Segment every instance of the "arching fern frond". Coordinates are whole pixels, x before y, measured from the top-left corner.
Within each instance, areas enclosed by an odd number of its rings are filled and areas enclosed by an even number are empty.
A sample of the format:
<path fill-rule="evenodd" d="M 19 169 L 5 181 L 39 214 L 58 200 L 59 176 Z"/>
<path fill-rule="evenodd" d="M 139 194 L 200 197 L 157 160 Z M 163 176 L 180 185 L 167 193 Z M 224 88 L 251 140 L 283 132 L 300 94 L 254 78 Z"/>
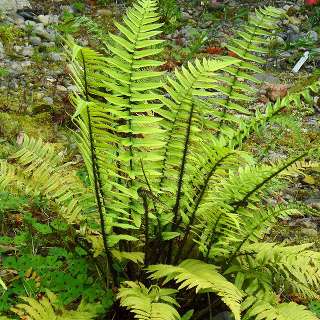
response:
<path fill-rule="evenodd" d="M 287 293 L 296 294 L 308 298 L 314 299 L 319 297 L 320 269 L 320 253 L 310 249 L 313 244 L 305 244 L 292 246 L 288 246 L 271 243 L 257 243 L 247 244 L 242 247 L 237 258 L 237 262 L 228 272 L 237 270 L 242 273 L 243 280 L 250 276 L 251 270 L 255 274 L 257 279 L 260 278 L 257 272 L 265 273 L 263 277 L 267 277 L 270 284 L 279 290 L 285 288 Z"/>
<path fill-rule="evenodd" d="M 255 14 L 250 16 L 248 22 L 236 35 L 226 47 L 233 52 L 242 60 L 237 66 L 225 67 L 226 75 L 219 78 L 224 84 L 219 88 L 225 97 L 213 100 L 213 102 L 219 105 L 222 109 L 221 113 L 217 113 L 217 118 L 219 122 L 219 130 L 224 130 L 224 126 L 230 126 L 230 124 L 239 124 L 237 114 L 243 114 L 247 115 L 251 113 L 251 110 L 248 110 L 247 105 L 249 101 L 253 101 L 253 96 L 256 91 L 252 84 L 261 82 L 253 74 L 263 72 L 257 65 L 265 64 L 265 60 L 260 56 L 265 55 L 269 52 L 268 46 L 272 37 L 272 32 L 276 27 L 281 18 L 284 14 L 283 10 L 272 7 L 264 7 L 256 10 Z M 248 83 L 243 82 L 245 79 Z"/>
<path fill-rule="evenodd" d="M 40 140 L 36 140 L 24 135 L 24 140 L 18 151 L 10 157 L 9 162 L 3 161 L 0 162 L 0 186 L 9 187 L 13 192 L 18 191 L 28 195 L 42 195 L 57 205 L 59 213 L 70 223 L 77 223 L 87 218 L 85 217 L 95 210 L 95 202 L 92 193 L 87 190 L 74 171 L 70 169 L 70 163 L 63 164 L 62 159 L 57 153 L 52 145 L 44 143 Z"/>
<path fill-rule="evenodd" d="M 261 302 L 256 303 L 254 307 L 247 314 L 243 319 L 246 320 L 254 319 L 257 320 L 301 320 L 316 320 L 319 318 L 310 311 L 303 305 L 299 305 L 293 302 L 286 303 L 272 304 L 261 301 Z"/>
<path fill-rule="evenodd" d="M 213 292 L 220 296 L 221 298 L 234 314 L 236 320 L 240 320 L 240 305 L 243 295 L 236 287 L 219 273 L 216 267 L 199 260 L 189 259 L 182 262 L 177 266 L 167 265 L 161 265 L 161 264 L 149 266 L 147 270 L 151 273 L 150 278 L 155 279 L 165 278 L 165 283 L 171 280 L 175 280 L 178 285 L 179 283 L 179 290 L 184 288 L 189 289 L 195 288 L 197 293 L 206 292 Z"/>
<path fill-rule="evenodd" d="M 120 305 L 130 310 L 134 314 L 134 318 L 140 320 L 177 320 L 181 318 L 175 307 L 179 306 L 174 297 L 174 294 L 178 291 L 171 289 L 161 288 L 157 286 L 152 286 L 148 289 L 141 283 L 126 281 L 120 289 L 117 298 L 120 299 Z"/>
<path fill-rule="evenodd" d="M 164 41 L 153 38 L 160 33 L 159 28 L 161 24 L 157 23 L 159 17 L 156 11 L 156 2 L 152 0 L 143 0 L 136 3 L 127 12 L 122 24 L 115 24 L 121 34 L 111 34 L 107 46 L 112 56 L 104 57 L 88 49 L 79 48 L 72 43 L 70 55 L 73 59 L 72 64 L 73 76 L 77 81 L 78 90 L 80 94 L 73 99 L 78 107 L 77 120 L 80 130 L 79 142 L 83 157 L 87 160 L 86 164 L 89 172 L 96 171 L 100 197 L 104 199 L 105 206 L 110 218 L 118 222 L 118 217 L 132 221 L 136 226 L 140 226 L 143 213 L 143 208 L 138 199 L 137 191 L 144 182 L 140 159 L 144 159 L 144 166 L 151 182 L 158 176 L 158 163 L 162 158 L 159 150 L 163 144 L 163 131 L 158 124 L 161 118 L 155 116 L 155 112 L 162 105 L 156 102 L 159 96 L 155 91 L 162 86 L 160 80 L 161 72 L 148 70 L 163 64 L 151 57 L 161 52 L 162 48 L 157 47 Z"/>
<path fill-rule="evenodd" d="M 175 71 L 175 78 L 168 77 L 167 82 L 164 86 L 169 97 L 162 97 L 161 100 L 165 106 L 157 112 L 166 120 L 162 122 L 167 132 L 165 140 L 165 144 L 159 186 L 161 190 L 176 194 L 175 198 L 169 196 L 166 202 L 172 206 L 174 215 L 173 224 L 175 225 L 180 217 L 188 200 L 194 196 L 195 189 L 191 189 L 197 186 L 186 183 L 185 171 L 190 177 L 197 176 L 197 170 L 204 165 L 206 159 L 211 156 L 211 150 L 205 147 L 211 145 L 212 149 L 215 147 L 211 138 L 212 121 L 210 121 L 210 117 L 214 111 L 211 105 L 204 100 L 218 93 L 217 86 L 216 74 L 225 67 L 237 63 L 237 59 L 229 58 L 225 58 L 220 60 L 196 60 L 194 64 L 189 63 L 187 67 L 182 67 L 181 71 L 177 69 Z M 199 147 L 204 151 L 199 153 Z M 198 156 L 191 156 L 194 154 L 198 154 Z M 181 199 L 183 194 L 185 199 Z"/>
<path fill-rule="evenodd" d="M 82 302 L 76 311 L 71 311 L 60 308 L 56 305 L 57 297 L 51 292 L 47 290 L 46 294 L 43 298 L 38 301 L 32 298 L 28 297 L 21 297 L 20 299 L 24 301 L 25 303 L 18 304 L 14 307 L 11 310 L 23 319 L 34 320 L 88 320 L 95 319 L 97 315 L 91 311 L 92 312 L 85 311 L 86 307 Z"/>

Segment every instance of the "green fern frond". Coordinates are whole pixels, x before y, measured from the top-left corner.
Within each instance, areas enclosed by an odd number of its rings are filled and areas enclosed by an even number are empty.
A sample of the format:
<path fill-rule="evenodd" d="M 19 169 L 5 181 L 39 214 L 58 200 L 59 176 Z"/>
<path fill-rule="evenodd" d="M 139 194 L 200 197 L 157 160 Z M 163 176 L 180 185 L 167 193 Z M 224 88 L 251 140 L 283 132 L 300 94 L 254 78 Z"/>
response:
<path fill-rule="evenodd" d="M 177 266 L 157 264 L 148 267 L 148 271 L 151 273 L 150 278 L 155 279 L 165 278 L 165 283 L 171 280 L 175 280 L 180 285 L 179 290 L 184 288 L 189 289 L 195 288 L 197 293 L 206 292 L 214 292 L 221 297 L 221 298 L 234 314 L 236 320 L 240 320 L 240 305 L 243 295 L 235 286 L 220 274 L 215 266 L 206 263 L 199 260 L 189 259 L 184 261 Z"/>
<path fill-rule="evenodd" d="M 95 203 L 92 195 L 84 186 L 73 170 L 69 170 L 71 163 L 63 164 L 62 159 L 51 145 L 43 143 L 41 140 L 36 140 L 24 135 L 24 140 L 18 151 L 10 157 L 9 162 L 0 161 L 0 187 L 9 187 L 14 191 L 18 191 L 30 195 L 38 195 L 40 194 L 57 205 L 61 216 L 71 223 L 76 223 L 86 219 L 86 215 L 95 210 Z"/>
<path fill-rule="evenodd" d="M 239 122 L 237 114 L 251 115 L 251 111 L 246 108 L 249 101 L 253 101 L 252 97 L 256 91 L 251 84 L 260 82 L 253 74 L 263 72 L 257 65 L 266 63 L 260 55 L 266 55 L 269 51 L 268 46 L 271 40 L 272 32 L 276 27 L 278 22 L 284 14 L 283 10 L 270 7 L 264 7 L 256 10 L 255 14 L 250 17 L 248 22 L 236 35 L 226 47 L 233 52 L 242 60 L 238 65 L 224 68 L 227 74 L 219 78 L 223 84 L 219 87 L 224 96 L 223 98 L 215 99 L 212 101 L 220 106 L 223 110 L 216 116 L 219 123 L 219 130 L 224 131 L 224 126 L 227 125 L 226 130 L 231 123 L 236 124 Z M 248 83 L 243 82 L 245 79 Z"/>
<path fill-rule="evenodd" d="M 312 311 L 307 310 L 305 306 L 299 305 L 293 302 L 285 303 L 281 303 L 274 305 L 268 303 L 262 302 L 256 303 L 254 309 L 253 307 L 244 318 L 244 320 L 254 319 L 257 320 L 315 320 L 319 318 L 311 312 Z"/>
<path fill-rule="evenodd" d="M 25 318 L 29 320 L 75 320 L 73 319 L 82 320 L 86 320 L 95 319 L 97 315 L 91 312 L 83 311 L 81 310 L 85 309 L 83 304 L 80 304 L 77 311 L 71 311 L 59 308 L 56 304 L 57 298 L 53 293 L 47 290 L 46 292 L 46 296 L 38 301 L 32 298 L 26 297 L 20 297 L 26 303 L 18 304 L 13 308 L 11 310 L 19 316 L 24 319 Z"/>
<path fill-rule="evenodd" d="M 261 113 L 261 111 L 257 110 L 254 117 L 246 121 L 239 122 L 239 128 L 235 130 L 230 127 L 224 130 L 223 134 L 228 137 L 229 145 L 235 147 L 243 146 L 242 145 L 248 136 L 254 132 L 256 132 L 267 125 L 272 119 L 282 111 L 287 110 L 293 109 L 302 105 L 303 97 L 306 96 L 310 96 L 319 94 L 320 90 L 320 81 L 316 79 L 313 83 L 302 90 L 301 91 L 288 93 L 284 98 L 278 99 L 275 103 L 271 103 L 271 102 L 266 105 L 264 113 Z"/>
<path fill-rule="evenodd" d="M 156 2 L 152 0 L 145 0 L 136 2 L 127 12 L 122 24 L 116 22 L 116 26 L 120 32 L 119 36 L 111 33 L 107 46 L 111 53 L 110 57 L 103 57 L 92 50 L 80 48 L 72 44 L 70 54 L 73 58 L 72 66 L 73 76 L 76 81 L 80 94 L 74 97 L 75 103 L 78 107 L 77 120 L 80 130 L 79 141 L 81 150 L 89 172 L 97 171 L 99 184 L 99 193 L 103 193 L 104 202 L 107 204 L 109 215 L 117 221 L 119 214 L 136 225 L 140 227 L 143 209 L 138 199 L 137 191 L 143 183 L 144 179 L 141 167 L 141 159 L 143 159 L 146 172 L 151 181 L 158 176 L 158 162 L 163 158 L 159 152 L 163 144 L 163 137 L 164 131 L 158 124 L 161 118 L 155 116 L 155 112 L 162 105 L 156 102 L 159 96 L 155 91 L 162 86 L 160 80 L 161 72 L 148 70 L 163 64 L 151 57 L 160 53 L 163 49 L 158 47 L 163 41 L 154 38 L 159 32 L 159 17 L 156 11 Z"/>
<path fill-rule="evenodd" d="M 174 297 L 174 295 L 177 291 L 173 289 L 167 289 L 156 286 L 151 286 L 150 288 L 146 288 L 142 283 L 137 283 L 129 281 L 125 281 L 120 289 L 117 298 L 120 299 L 120 305 L 128 309 L 135 315 L 134 318 L 140 320 L 177 320 L 181 318 L 175 307 L 179 306 Z"/>
<path fill-rule="evenodd" d="M 287 246 L 270 243 L 258 243 L 245 244 L 239 252 L 238 262 L 242 273 L 246 273 L 250 274 L 250 269 L 264 271 L 269 278 L 270 283 L 279 288 L 285 288 L 286 292 L 290 292 L 294 294 L 298 294 L 307 298 L 319 298 L 318 291 L 320 280 L 320 253 L 310 250 L 311 244 L 307 244 L 291 246 Z M 233 269 L 238 269 L 235 265 Z"/>
<path fill-rule="evenodd" d="M 209 120 L 214 110 L 209 104 L 205 102 L 205 99 L 218 93 L 216 90 L 217 85 L 216 74 L 227 66 L 237 63 L 237 59 L 232 59 L 212 60 L 203 59 L 203 61 L 196 60 L 194 64 L 189 63 L 187 67 L 182 67 L 182 71 L 175 69 L 175 80 L 169 77 L 164 87 L 168 94 L 168 98 L 164 97 L 160 98 L 165 107 L 157 112 L 166 120 L 162 124 L 167 132 L 165 142 L 164 152 L 159 183 L 159 189 L 176 195 L 175 199 L 170 196 L 164 201 L 172 207 L 174 215 L 173 222 L 174 226 L 182 215 L 188 200 L 192 198 L 197 186 L 188 184 L 185 175 L 185 171 L 189 172 L 190 177 L 197 176 L 197 170 L 203 166 L 205 157 L 211 157 L 211 150 L 206 147 L 210 144 L 214 147 L 210 131 L 213 122 Z M 204 151 L 200 154 L 199 147 Z M 185 195 L 183 200 L 181 194 Z M 202 134 L 201 138 L 198 133 Z"/>
<path fill-rule="evenodd" d="M 209 189 L 199 208 L 198 224 L 195 228 L 197 234 L 199 234 L 200 250 L 204 253 L 207 258 L 232 255 L 236 254 L 238 246 L 242 246 L 246 241 L 256 241 L 258 236 L 262 236 L 267 228 L 276 222 L 278 218 L 297 212 L 296 208 L 290 207 L 285 208 L 281 207 L 272 209 L 260 209 L 261 201 L 270 191 L 271 181 L 279 176 L 285 177 L 295 174 L 303 168 L 304 162 L 298 161 L 305 155 L 302 155 L 289 161 L 272 165 L 254 165 L 242 166 L 235 171 L 230 170 L 225 177 L 220 177 Z"/>

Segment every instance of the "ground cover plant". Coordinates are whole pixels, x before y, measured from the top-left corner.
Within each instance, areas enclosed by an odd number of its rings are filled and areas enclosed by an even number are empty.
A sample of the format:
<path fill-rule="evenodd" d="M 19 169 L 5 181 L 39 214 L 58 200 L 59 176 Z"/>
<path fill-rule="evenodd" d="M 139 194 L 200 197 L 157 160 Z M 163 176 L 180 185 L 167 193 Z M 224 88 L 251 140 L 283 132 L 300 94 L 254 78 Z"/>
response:
<path fill-rule="evenodd" d="M 77 126 L 75 133 L 86 169 L 77 172 L 52 145 L 25 136 L 17 151 L 6 160 L 0 160 L 0 189 L 6 199 L 4 208 L 10 208 L 16 212 L 18 226 L 22 218 L 28 231 L 17 229 L 13 237 L 2 239 L 2 249 L 10 252 L 12 244 L 22 247 L 29 241 L 34 242 L 32 250 L 42 252 L 43 258 L 36 257 L 26 247 L 18 258 L 10 255 L 3 260 L 8 269 L 20 270 L 11 293 L 7 291 L 8 300 L 21 299 L 11 311 L 22 319 L 133 319 L 211 319 L 222 314 L 230 319 L 318 319 L 305 307 L 287 298 L 298 294 L 307 301 L 318 299 L 320 254 L 312 249 L 312 244 L 290 245 L 265 241 L 265 236 L 278 220 L 294 215 L 318 214 L 311 208 L 296 202 L 274 201 L 276 192 L 307 169 L 316 167 L 317 147 L 273 163 L 263 163 L 243 147 L 254 133 L 267 127 L 277 115 L 297 107 L 306 98 L 320 90 L 320 84 L 317 80 L 299 92 L 293 92 L 260 110 L 254 107 L 254 83 L 259 82 L 253 74 L 261 72 L 259 65 L 264 63 L 262 55 L 269 53 L 268 43 L 277 24 L 284 14 L 282 10 L 269 7 L 259 9 L 228 46 L 233 56 L 189 61 L 168 76 L 159 70 L 162 62 L 155 59 L 163 50 L 163 40 L 158 38 L 162 24 L 158 22 L 157 3 L 152 0 L 139 0 L 127 12 L 122 23 L 114 23 L 119 32 L 107 35 L 105 41 L 107 55 L 76 44 L 72 38 L 65 39 L 71 74 L 77 87 L 71 98 L 76 110 L 73 118 Z M 39 199 L 41 206 L 37 215 L 28 213 L 29 197 Z M 14 319 L 7 305 L 2 308 L 4 315 L 2 319 Z M 25 291 L 35 293 L 22 298 Z M 7 218 L 0 208 L 4 222 Z M 52 243 L 51 234 L 58 243 Z"/>

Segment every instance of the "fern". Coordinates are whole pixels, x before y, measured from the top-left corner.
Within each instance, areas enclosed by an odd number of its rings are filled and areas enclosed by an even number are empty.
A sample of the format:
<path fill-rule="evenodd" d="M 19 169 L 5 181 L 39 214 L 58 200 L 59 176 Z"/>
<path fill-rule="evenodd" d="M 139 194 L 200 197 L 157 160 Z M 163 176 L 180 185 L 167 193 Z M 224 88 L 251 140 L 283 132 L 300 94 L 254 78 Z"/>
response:
<path fill-rule="evenodd" d="M 175 307 L 179 306 L 173 296 L 177 291 L 173 289 L 163 289 L 156 286 L 152 286 L 148 289 L 141 283 L 130 282 L 128 280 L 120 289 L 117 297 L 120 299 L 121 305 L 125 307 L 135 314 L 135 319 L 144 320 L 146 319 L 151 320 L 172 320 L 181 319 Z"/>
<path fill-rule="evenodd" d="M 283 291 L 311 298 L 317 297 L 320 278 L 319 269 L 319 254 L 311 250 L 310 245 L 290 246 L 262 242 L 268 231 L 282 218 L 310 213 L 309 209 L 297 203 L 270 204 L 277 185 L 289 182 L 315 163 L 304 160 L 312 150 L 282 162 L 267 164 L 258 162 L 253 155 L 241 148 L 249 136 L 268 125 L 282 110 L 294 108 L 320 90 L 319 82 L 267 105 L 263 111 L 251 107 L 254 96 L 252 82 L 258 82 L 252 74 L 261 71 L 257 65 L 262 63 L 272 31 L 284 12 L 270 7 L 259 9 L 229 46 L 238 58 L 202 59 L 187 63 L 171 75 L 165 76 L 158 70 L 162 63 L 154 58 L 162 52 L 162 41 L 156 37 L 161 33 L 156 1 L 150 0 L 139 0 L 127 11 L 122 23 L 115 22 L 118 32 L 104 37 L 104 54 L 89 48 L 80 47 L 70 37 L 65 41 L 73 79 L 77 87 L 71 98 L 76 110 L 73 118 L 78 128 L 76 135 L 90 182 L 87 189 L 50 145 L 26 137 L 19 151 L 6 161 L 0 160 L 0 188 L 46 196 L 59 212 L 92 244 L 95 258 L 105 259 L 108 287 L 119 288 L 118 297 L 121 306 L 132 313 L 136 319 L 181 319 L 178 312 L 188 307 L 189 295 L 200 294 L 194 297 L 195 319 L 207 310 L 200 310 L 205 295 L 208 299 L 208 313 L 212 313 L 211 297 L 217 297 L 222 308 L 230 309 L 236 319 L 263 319 L 296 320 L 296 314 L 308 319 L 310 313 L 295 304 L 281 303 L 274 298 Z M 30 306 L 22 305 L 17 310 L 29 312 L 33 300 L 26 300 Z M 179 293 L 184 306 L 179 306 L 174 297 Z M 43 312 L 41 301 L 34 305 Z M 100 222 L 100 230 L 90 228 Z M 54 316 L 56 311 L 53 306 L 50 312 Z"/>
<path fill-rule="evenodd" d="M 293 319 L 316 320 L 318 319 L 313 313 L 306 309 L 306 307 L 297 304 L 293 302 L 288 303 L 284 303 L 273 305 L 267 303 L 261 302 L 256 305 L 251 311 L 245 319 L 252 319 L 261 320 L 265 319 L 276 320 L 289 320 Z"/>
<path fill-rule="evenodd" d="M 179 266 L 161 265 L 156 265 L 148 267 L 148 271 L 152 272 L 151 278 L 154 279 L 165 277 L 167 282 L 173 279 L 180 285 L 179 290 L 186 288 L 188 289 L 195 288 L 197 292 L 214 292 L 218 294 L 234 314 L 236 320 L 240 319 L 240 302 L 242 298 L 242 294 L 233 284 L 228 281 L 218 272 L 216 266 L 210 265 L 198 260 L 189 259 L 182 262 Z"/>
<path fill-rule="evenodd" d="M 5 188 L 9 186 L 17 191 L 31 195 L 42 195 L 46 197 L 55 204 L 59 206 L 59 210 L 62 216 L 70 223 L 78 223 L 86 218 L 85 216 L 94 210 L 95 204 L 94 199 L 84 186 L 76 175 L 74 171 L 67 170 L 71 164 L 63 164 L 61 158 L 50 144 L 45 144 L 40 140 L 36 140 L 25 136 L 22 144 L 19 150 L 11 156 L 8 162 L 4 161 L 0 161 L 0 188 Z"/>
<path fill-rule="evenodd" d="M 46 293 L 47 296 L 42 298 L 38 301 L 32 298 L 26 297 L 20 298 L 26 303 L 18 304 L 11 310 L 19 316 L 24 319 L 33 320 L 75 320 L 73 319 L 82 320 L 88 320 L 96 318 L 96 314 L 91 312 L 85 311 L 86 307 L 82 302 L 79 306 L 77 311 L 70 311 L 57 307 L 56 302 L 57 302 L 57 298 L 52 292 L 48 291 Z"/>

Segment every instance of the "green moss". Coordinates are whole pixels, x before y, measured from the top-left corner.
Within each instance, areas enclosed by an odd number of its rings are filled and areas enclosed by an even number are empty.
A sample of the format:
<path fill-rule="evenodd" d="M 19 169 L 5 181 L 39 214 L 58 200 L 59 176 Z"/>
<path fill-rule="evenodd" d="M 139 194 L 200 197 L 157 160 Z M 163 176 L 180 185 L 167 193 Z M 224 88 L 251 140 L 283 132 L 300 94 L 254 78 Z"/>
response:
<path fill-rule="evenodd" d="M 0 24 L 0 38 L 4 45 L 7 46 L 11 46 L 16 43 L 17 39 L 23 36 L 24 34 L 23 30 L 20 29 L 13 25 L 5 24 Z"/>
<path fill-rule="evenodd" d="M 2 125 L 0 131 L 0 137 L 1 137 L 9 141 L 15 140 L 18 133 L 23 132 L 29 135 L 30 137 L 41 138 L 45 141 L 51 141 L 54 136 L 54 129 L 51 122 L 51 115 L 48 113 L 44 113 L 38 114 L 34 116 L 26 115 L 20 115 L 5 113 L 0 113 L 0 122 Z"/>

